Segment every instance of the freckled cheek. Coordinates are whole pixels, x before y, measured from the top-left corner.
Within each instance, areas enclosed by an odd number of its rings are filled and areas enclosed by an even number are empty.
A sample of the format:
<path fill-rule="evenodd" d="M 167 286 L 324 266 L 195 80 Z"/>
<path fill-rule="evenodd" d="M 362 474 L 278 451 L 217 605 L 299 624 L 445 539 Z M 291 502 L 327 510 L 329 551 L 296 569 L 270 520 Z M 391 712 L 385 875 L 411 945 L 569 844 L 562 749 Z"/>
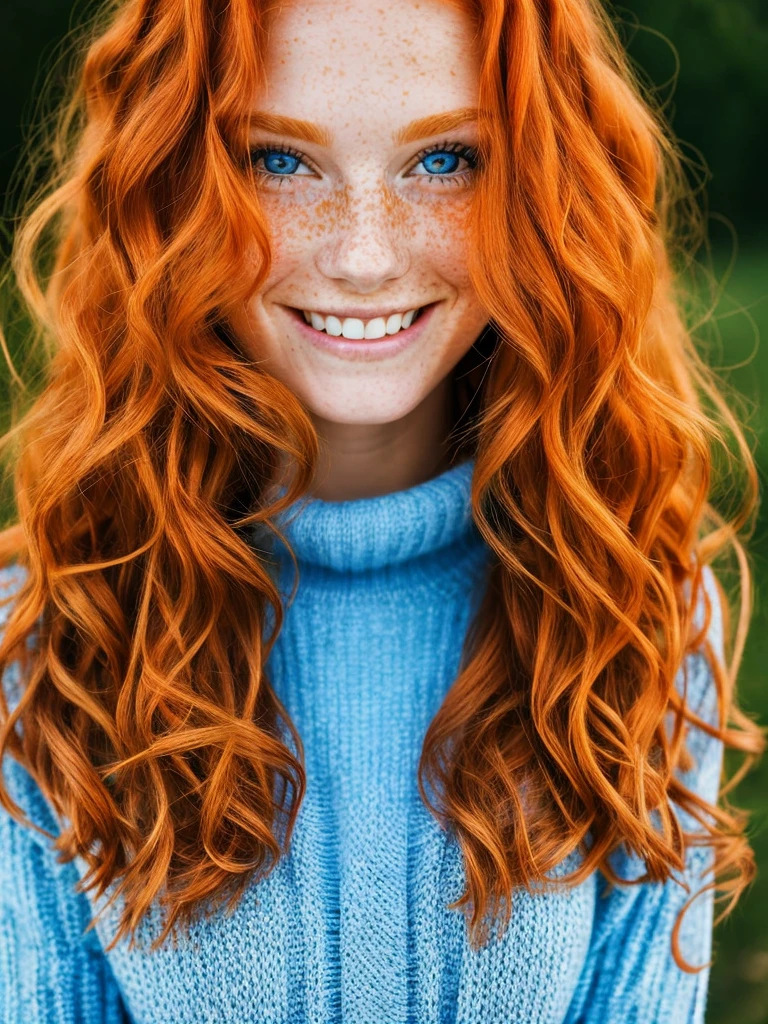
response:
<path fill-rule="evenodd" d="M 430 211 L 420 211 L 413 224 L 422 258 L 446 279 L 451 281 L 457 287 L 469 286 L 470 282 L 467 265 L 468 223 L 468 209 L 466 204 L 456 203 L 434 204 Z"/>
<path fill-rule="evenodd" d="M 318 244 L 325 231 L 322 212 L 317 207 L 285 202 L 268 202 L 261 202 L 270 237 L 274 271 L 282 274 L 296 264 L 300 263 Z"/>

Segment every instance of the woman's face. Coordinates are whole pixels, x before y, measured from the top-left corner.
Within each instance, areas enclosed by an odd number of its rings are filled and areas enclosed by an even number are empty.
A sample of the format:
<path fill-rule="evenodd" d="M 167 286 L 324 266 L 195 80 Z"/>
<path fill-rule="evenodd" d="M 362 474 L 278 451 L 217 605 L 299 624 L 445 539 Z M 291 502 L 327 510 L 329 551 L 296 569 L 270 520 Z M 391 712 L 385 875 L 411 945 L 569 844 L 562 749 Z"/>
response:
<path fill-rule="evenodd" d="M 468 278 L 465 229 L 474 183 L 478 65 L 469 17 L 439 0 L 300 0 L 273 16 L 267 58 L 267 91 L 255 101 L 251 145 L 260 198 L 272 234 L 273 265 L 264 285 L 232 322 L 243 349 L 303 400 L 316 421 L 337 424 L 386 424 L 405 418 L 433 392 L 477 338 L 488 319 Z M 398 331 L 398 315 L 424 308 L 408 331 Z M 447 115 L 443 124 L 434 122 L 435 115 Z M 314 315 L 310 325 L 300 311 Z"/>

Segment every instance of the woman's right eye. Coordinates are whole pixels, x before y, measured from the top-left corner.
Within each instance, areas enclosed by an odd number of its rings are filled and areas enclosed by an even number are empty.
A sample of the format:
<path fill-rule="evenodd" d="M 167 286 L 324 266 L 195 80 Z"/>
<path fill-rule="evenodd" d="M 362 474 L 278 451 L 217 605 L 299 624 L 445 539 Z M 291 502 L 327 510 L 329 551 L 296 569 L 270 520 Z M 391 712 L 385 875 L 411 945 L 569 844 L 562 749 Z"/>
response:
<path fill-rule="evenodd" d="M 306 176 L 307 172 L 297 172 L 297 167 L 304 165 L 310 175 L 314 173 L 304 161 L 303 155 L 287 146 L 276 145 L 268 147 L 259 147 L 250 149 L 250 158 L 257 174 L 264 179 L 276 180 L 278 185 L 282 185 L 283 181 L 297 175 Z M 263 161 L 264 167 L 257 167 L 259 161 Z"/>

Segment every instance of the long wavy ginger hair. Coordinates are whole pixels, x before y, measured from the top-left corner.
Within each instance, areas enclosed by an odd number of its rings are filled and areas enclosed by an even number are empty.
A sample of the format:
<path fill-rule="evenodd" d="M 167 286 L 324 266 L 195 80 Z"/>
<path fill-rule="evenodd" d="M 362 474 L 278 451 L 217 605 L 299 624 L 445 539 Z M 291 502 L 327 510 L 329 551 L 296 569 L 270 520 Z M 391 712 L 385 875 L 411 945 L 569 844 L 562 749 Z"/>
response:
<path fill-rule="evenodd" d="M 268 873 L 283 851 L 277 826 L 282 818 L 288 843 L 305 788 L 302 741 L 269 683 L 264 666 L 284 619 L 280 596 L 250 530 L 276 530 L 272 517 L 308 492 L 320 448 L 311 420 L 295 395 L 238 350 L 226 312 L 244 302 L 269 272 L 269 239 L 249 160 L 247 123 L 252 98 L 261 86 L 270 5 L 252 0 L 127 0 L 103 9 L 78 43 L 82 61 L 60 112 L 52 150 L 56 170 L 29 203 L 15 237 L 12 267 L 44 351 L 44 386 L 31 398 L 5 349 L 23 406 L 2 444 L 12 475 L 17 517 L 0 535 L 0 556 L 26 568 L 0 646 L 0 672 L 15 657 L 24 665 L 24 693 L 12 713 L 4 695 L 0 745 L 28 768 L 67 826 L 55 842 L 67 861 L 79 853 L 89 865 L 84 887 L 126 896 L 114 943 L 137 926 L 156 898 L 167 911 L 161 942 L 208 900 L 236 902 L 253 876 Z M 692 612 L 704 565 L 731 540 L 748 584 L 749 568 L 736 535 L 756 503 L 756 474 L 743 436 L 683 325 L 670 256 L 675 239 L 695 221 L 678 151 L 638 84 L 612 24 L 594 0 L 477 0 L 466 5 L 481 40 L 480 163 L 472 212 L 471 273 L 492 320 L 456 380 L 455 450 L 475 455 L 472 514 L 493 555 L 486 597 L 466 639 L 461 671 L 427 732 L 418 771 L 422 799 L 464 849 L 468 890 L 452 907 L 471 905 L 471 940 L 482 938 L 485 913 L 509 902 L 512 886 L 536 883 L 577 846 L 586 856 L 566 884 L 577 884 L 595 870 L 622 841 L 642 856 L 653 881 L 682 866 L 685 836 L 667 798 L 690 810 L 705 828 L 729 911 L 755 871 L 742 812 L 710 806 L 672 773 L 687 764 L 683 721 L 700 722 L 673 685 L 676 671 L 709 626 L 692 636 Z M 726 521 L 710 505 L 711 440 L 722 438 L 716 417 L 703 411 L 702 393 L 731 427 L 749 472 L 741 515 Z M 702 727 L 747 754 L 744 772 L 763 747 L 763 732 L 735 705 L 733 684 L 747 628 L 743 613 L 734 669 L 715 664 L 721 725 Z M 281 499 L 267 501 L 267 488 L 284 458 L 294 470 Z M 2 785 L 2 803 L 17 818 L 21 811 Z"/>

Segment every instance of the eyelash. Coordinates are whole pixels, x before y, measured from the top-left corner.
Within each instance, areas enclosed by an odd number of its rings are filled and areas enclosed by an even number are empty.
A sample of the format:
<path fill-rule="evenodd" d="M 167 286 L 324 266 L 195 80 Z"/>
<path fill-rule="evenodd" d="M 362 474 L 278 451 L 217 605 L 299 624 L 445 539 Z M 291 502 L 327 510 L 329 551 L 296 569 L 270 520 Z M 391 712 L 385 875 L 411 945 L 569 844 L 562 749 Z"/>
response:
<path fill-rule="evenodd" d="M 434 144 L 420 152 L 413 166 L 417 166 L 433 152 L 454 152 L 468 161 L 469 168 L 462 172 L 442 175 L 430 174 L 417 175 L 431 181 L 435 179 L 446 185 L 463 185 L 466 178 L 471 177 L 478 165 L 478 156 L 476 148 L 457 142 L 441 144 Z M 306 156 L 292 147 L 284 144 L 277 144 L 252 148 L 248 152 L 253 163 L 268 153 L 283 153 L 294 157 L 313 169 L 311 162 L 307 160 Z M 262 178 L 277 179 L 279 187 L 286 180 L 304 175 L 278 174 L 258 169 L 256 173 Z"/>

